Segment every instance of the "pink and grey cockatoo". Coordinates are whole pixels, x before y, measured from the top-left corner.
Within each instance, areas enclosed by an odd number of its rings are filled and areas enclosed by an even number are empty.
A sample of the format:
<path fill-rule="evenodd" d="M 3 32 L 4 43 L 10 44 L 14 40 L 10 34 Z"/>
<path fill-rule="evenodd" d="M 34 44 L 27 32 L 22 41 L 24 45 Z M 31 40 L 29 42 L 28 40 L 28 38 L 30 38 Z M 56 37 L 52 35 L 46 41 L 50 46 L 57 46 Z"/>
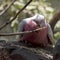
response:
<path fill-rule="evenodd" d="M 52 44 L 53 37 L 53 33 L 50 26 L 46 21 L 44 16 L 39 14 L 37 14 L 32 17 L 24 19 L 19 23 L 18 31 L 21 32 L 27 31 L 31 31 L 39 28 L 43 28 L 43 29 L 42 29 L 37 32 L 35 32 L 23 35 L 19 35 L 19 41 L 27 41 L 34 45 L 40 45 L 47 46 L 48 44 Z M 44 28 L 42 27 L 46 27 Z"/>

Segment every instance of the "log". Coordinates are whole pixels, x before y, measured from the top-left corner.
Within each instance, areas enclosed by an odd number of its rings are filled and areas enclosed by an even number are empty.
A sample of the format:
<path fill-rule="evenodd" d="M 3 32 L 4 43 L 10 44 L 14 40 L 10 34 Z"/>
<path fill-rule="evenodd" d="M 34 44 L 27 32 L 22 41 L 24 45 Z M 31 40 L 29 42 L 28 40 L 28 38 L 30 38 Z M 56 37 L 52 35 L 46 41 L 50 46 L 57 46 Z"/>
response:
<path fill-rule="evenodd" d="M 20 43 L 20 42 L 4 42 L 4 41 L 3 42 L 0 42 L 1 44 L 0 44 L 0 60 L 52 60 L 52 57 L 53 57 L 51 51 L 48 51 L 48 50 L 39 47 L 33 47 L 33 46 L 31 46 L 30 47 L 23 43 Z M 4 42 L 4 43 L 3 43 Z"/>

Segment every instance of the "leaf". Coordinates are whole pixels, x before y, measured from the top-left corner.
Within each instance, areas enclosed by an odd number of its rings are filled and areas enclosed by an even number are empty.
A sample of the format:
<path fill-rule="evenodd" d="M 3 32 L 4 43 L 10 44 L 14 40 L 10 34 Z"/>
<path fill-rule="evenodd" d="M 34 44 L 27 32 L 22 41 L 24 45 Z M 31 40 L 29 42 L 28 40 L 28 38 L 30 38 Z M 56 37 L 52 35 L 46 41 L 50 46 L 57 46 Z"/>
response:
<path fill-rule="evenodd" d="M 24 4 L 19 2 L 15 2 L 14 5 L 17 9 L 21 9 L 24 5 Z"/>
<path fill-rule="evenodd" d="M 36 9 L 36 6 L 27 6 L 26 9 L 30 10 L 35 9 Z"/>

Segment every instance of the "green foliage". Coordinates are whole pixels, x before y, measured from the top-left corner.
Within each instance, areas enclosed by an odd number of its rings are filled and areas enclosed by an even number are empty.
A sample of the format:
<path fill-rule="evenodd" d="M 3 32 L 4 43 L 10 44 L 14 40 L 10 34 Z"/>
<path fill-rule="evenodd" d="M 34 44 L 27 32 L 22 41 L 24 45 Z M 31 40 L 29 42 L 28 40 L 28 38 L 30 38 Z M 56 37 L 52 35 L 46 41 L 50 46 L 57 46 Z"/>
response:
<path fill-rule="evenodd" d="M 54 37 L 56 40 L 60 38 L 60 32 L 56 32 L 58 33 L 54 34 Z"/>
<path fill-rule="evenodd" d="M 21 9 L 24 5 L 25 4 L 18 1 L 14 3 L 14 7 L 17 9 Z"/>
<path fill-rule="evenodd" d="M 60 21 L 58 21 L 55 27 L 55 29 L 56 29 L 60 30 Z M 54 34 L 55 39 L 58 40 L 56 39 L 60 38 L 60 32 L 56 32 L 58 33 Z"/>
<path fill-rule="evenodd" d="M 50 7 L 50 4 L 46 2 L 45 0 L 33 0 L 29 6 L 27 6 L 25 10 L 28 10 L 33 13 L 32 14 L 35 14 L 38 13 L 44 15 L 48 21 L 51 19 L 53 13 L 54 13 L 54 9 L 52 7 Z M 23 1 L 19 0 L 19 1 L 17 1 L 14 3 L 14 6 L 16 9 L 18 9 L 18 10 L 21 9 L 26 4 L 27 0 L 26 0 L 26 3 L 25 0 L 22 0 Z M 24 3 L 25 2 L 25 3 Z"/>
<path fill-rule="evenodd" d="M 44 15 L 46 17 L 46 20 L 49 22 L 49 21 L 51 19 L 54 12 L 54 9 L 52 7 L 50 7 L 50 4 L 46 2 L 46 0 L 34 0 L 30 3 L 30 5 L 28 5 L 25 10 L 30 11 L 33 15 L 37 13 Z M 17 1 L 14 3 L 14 6 L 13 6 L 16 9 L 17 12 L 19 10 L 24 7 L 23 6 L 28 2 L 28 0 L 19 0 L 19 1 Z M 23 16 L 22 20 L 25 17 L 25 18 L 27 18 L 24 16 L 25 14 L 22 12 L 22 14 L 21 13 L 19 18 L 21 18 Z M 23 15 L 22 14 L 23 14 Z M 21 15 L 22 15 L 22 16 Z"/>
<path fill-rule="evenodd" d="M 55 27 L 56 28 L 60 28 L 60 21 L 58 21 Z"/>

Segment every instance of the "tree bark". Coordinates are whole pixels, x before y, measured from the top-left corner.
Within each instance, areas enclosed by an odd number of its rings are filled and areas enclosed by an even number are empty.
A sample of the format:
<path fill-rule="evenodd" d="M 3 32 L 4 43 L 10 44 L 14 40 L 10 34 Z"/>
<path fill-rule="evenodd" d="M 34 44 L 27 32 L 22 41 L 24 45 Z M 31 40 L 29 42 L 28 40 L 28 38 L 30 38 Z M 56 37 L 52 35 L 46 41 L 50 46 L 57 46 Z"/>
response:
<path fill-rule="evenodd" d="M 0 50 L 0 60 L 52 60 L 51 56 L 52 56 L 50 52 L 39 47 L 32 47 L 34 46 L 30 47 L 26 46 L 26 45 L 19 42 L 13 42 L 9 43 L 11 42 L 0 41 L 0 47 L 1 45 Z M 4 42 L 4 43 L 3 44 L 3 42 Z"/>
<path fill-rule="evenodd" d="M 59 21 L 60 17 L 60 11 L 59 11 L 55 13 L 53 17 L 50 21 L 50 24 L 53 32 L 54 32 L 54 28 L 57 22 Z"/>

